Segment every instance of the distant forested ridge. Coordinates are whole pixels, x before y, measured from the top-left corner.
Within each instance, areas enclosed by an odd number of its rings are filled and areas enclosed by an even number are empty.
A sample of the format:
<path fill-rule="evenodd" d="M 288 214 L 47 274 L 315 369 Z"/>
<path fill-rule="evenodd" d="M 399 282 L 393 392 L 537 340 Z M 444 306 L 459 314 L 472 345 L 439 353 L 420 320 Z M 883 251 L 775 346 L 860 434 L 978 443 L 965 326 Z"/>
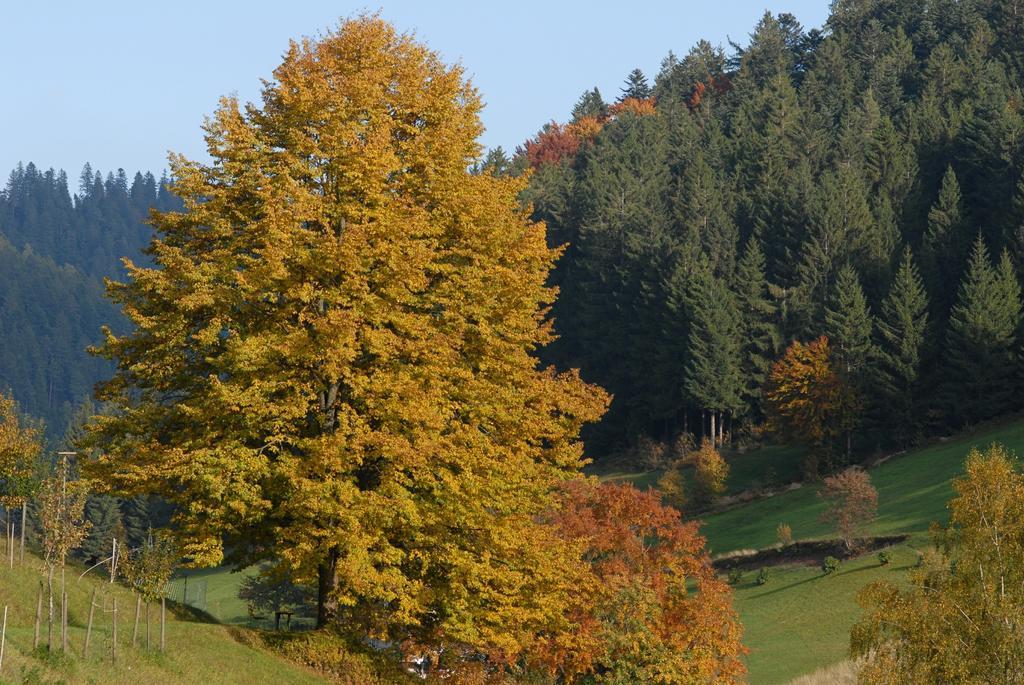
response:
<path fill-rule="evenodd" d="M 72 195 L 65 172 L 41 171 L 32 163 L 14 169 L 0 195 L 0 387 L 13 393 L 23 411 L 45 420 L 51 437 L 62 435 L 78 404 L 91 395 L 94 383 L 110 374 L 110 364 L 87 354 L 86 348 L 101 341 L 100 326 L 123 324 L 118 310 L 105 299 L 102 278 L 123 276 L 122 256 L 142 260 L 141 250 L 151 238 L 151 229 L 143 223 L 150 207 L 172 209 L 180 206 L 166 188 L 167 178 L 158 180 L 150 173 L 137 173 L 130 182 L 123 169 L 105 176 L 86 165 L 82 172 L 77 191 Z"/>
<path fill-rule="evenodd" d="M 713 420 L 736 433 L 763 422 L 768 371 L 791 341 L 828 337 L 832 364 L 859 399 L 848 436 L 861 451 L 900 444 L 1016 410 L 1022 405 L 1020 277 L 1024 256 L 1024 8 L 1018 0 L 838 0 L 824 29 L 805 30 L 791 14 L 764 15 L 745 46 L 718 47 L 702 41 L 682 59 L 670 53 L 651 84 L 639 70 L 630 74 L 617 100 L 608 103 L 596 89 L 583 94 L 566 124 L 550 123 L 509 160 L 498 149 L 481 166 L 510 174 L 528 165 L 534 169 L 527 197 L 555 243 L 569 245 L 554 277 L 562 292 L 554 310 L 559 340 L 544 354 L 559 367 L 580 367 L 584 377 L 615 394 L 611 412 L 588 436 L 592 453 L 620 450 L 641 439 L 671 440 L 684 431 L 707 434 Z"/>

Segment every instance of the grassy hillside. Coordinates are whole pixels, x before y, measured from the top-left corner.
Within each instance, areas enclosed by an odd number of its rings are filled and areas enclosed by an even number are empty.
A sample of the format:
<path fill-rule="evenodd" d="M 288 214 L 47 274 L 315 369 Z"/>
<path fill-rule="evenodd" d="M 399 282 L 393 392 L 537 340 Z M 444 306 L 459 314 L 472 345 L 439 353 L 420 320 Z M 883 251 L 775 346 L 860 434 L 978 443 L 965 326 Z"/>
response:
<path fill-rule="evenodd" d="M 925 532 L 932 521 L 944 522 L 947 516 L 946 503 L 952 495 L 951 480 L 961 473 L 966 455 L 972 446 L 983 447 L 995 442 L 1001 443 L 1019 454 L 1024 452 L 1024 422 L 1020 420 L 968 434 L 897 457 L 870 471 L 873 482 L 879 492 L 878 518 L 871 530 L 876 534 Z M 747 504 L 707 517 L 702 528 L 713 554 L 744 548 L 759 548 L 775 543 L 777 523 L 785 522 L 792 526 L 794 538 L 805 539 L 830 535 L 830 529 L 818 520 L 824 508 L 813 487 L 804 488 Z"/>
<path fill-rule="evenodd" d="M 855 602 L 856 593 L 869 582 L 880 579 L 902 582 L 907 568 L 916 561 L 916 550 L 928 544 L 926 532 L 931 522 L 947 520 L 946 504 L 953 494 L 951 480 L 962 473 L 964 459 L 972 446 L 983 447 L 998 441 L 1019 454 L 1024 453 L 1024 421 L 1017 421 L 963 436 L 897 457 L 870 471 L 872 479 L 879 492 L 879 516 L 872 528 L 875 534 L 909 533 L 911 541 L 894 549 L 892 565 L 881 567 L 873 553 L 844 563 L 839 575 L 824 577 L 818 569 L 807 567 L 774 568 L 768 583 L 760 587 L 754 583 L 756 573 L 750 572 L 736 590 L 736 603 L 745 631 L 744 641 L 751 651 L 748 660 L 750 683 L 770 685 L 787 682 L 796 677 L 841 661 L 848 656 L 849 630 L 861 613 Z M 743 548 L 760 548 L 776 543 L 776 526 L 781 521 L 791 524 L 795 538 L 829 537 L 831 531 L 817 520 L 823 507 L 811 486 L 740 506 L 707 518 L 703 530 L 714 553 Z"/>
<path fill-rule="evenodd" d="M 91 576 L 78 580 L 79 570 L 69 569 L 67 584 L 69 599 L 69 639 L 71 655 L 32 653 L 34 614 L 40 578 L 39 559 L 26 557 L 26 566 L 14 569 L 0 568 L 0 606 L 9 605 L 8 627 L 0 683 L 94 683 L 136 685 L 140 683 L 183 684 L 206 683 L 243 684 L 270 682 L 297 684 L 327 682 L 313 673 L 281 658 L 261 647 L 248 631 L 235 627 L 204 622 L 186 613 L 168 612 L 166 655 L 130 647 L 134 600 L 128 590 Z M 99 590 L 97 603 L 103 602 L 107 612 L 96 611 L 89 658 L 83 659 L 82 654 L 90 597 L 94 588 Z M 114 597 L 118 604 L 118 661 L 111 663 L 111 609 Z M 152 637 L 155 648 L 158 638 L 158 623 L 154 620 Z M 140 643 L 144 645 L 144 629 Z"/>

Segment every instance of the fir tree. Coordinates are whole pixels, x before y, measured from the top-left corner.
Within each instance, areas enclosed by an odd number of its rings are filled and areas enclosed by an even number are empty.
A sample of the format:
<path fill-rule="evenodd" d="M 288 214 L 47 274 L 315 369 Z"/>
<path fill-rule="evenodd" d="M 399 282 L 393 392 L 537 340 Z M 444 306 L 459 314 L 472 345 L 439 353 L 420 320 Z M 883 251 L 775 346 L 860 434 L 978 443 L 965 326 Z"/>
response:
<path fill-rule="evenodd" d="M 571 113 L 572 121 L 578 121 L 584 118 L 594 118 L 600 120 L 607 116 L 608 106 L 603 99 L 598 88 L 596 87 L 592 89 L 585 91 L 574 106 Z"/>
<path fill-rule="evenodd" d="M 878 387 L 883 398 L 879 404 L 886 409 L 883 424 L 889 427 L 899 444 L 908 445 L 917 435 L 923 419 L 923 399 L 921 395 L 921 366 L 928 327 L 928 300 L 924 285 L 913 261 L 910 249 L 906 248 L 894 278 L 889 294 L 883 302 L 878 323 L 879 343 Z"/>
<path fill-rule="evenodd" d="M 854 268 L 847 265 L 839 270 L 831 297 L 825 311 L 825 328 L 835 359 L 837 369 L 846 384 L 860 397 L 864 397 L 868 385 L 866 381 L 875 360 L 875 350 L 872 339 L 873 329 L 873 320 L 857 274 Z M 846 446 L 847 458 L 851 457 L 852 443 L 852 430 L 848 430 Z"/>
<path fill-rule="evenodd" d="M 765 259 L 759 243 L 755 238 L 750 238 L 738 266 L 735 279 L 735 291 L 742 324 L 742 338 L 743 342 L 742 359 L 743 395 L 748 413 L 756 419 L 764 415 L 761 403 L 761 393 L 771 366 L 781 349 L 781 338 L 775 319 L 777 309 L 769 293 L 769 286 L 765 272 Z"/>
<path fill-rule="evenodd" d="M 947 370 L 946 409 L 950 417 L 965 424 L 990 418 L 1009 408 L 1014 387 L 1015 345 L 1021 310 L 1019 286 L 1008 256 L 1004 253 L 998 269 L 992 266 L 983 238 L 979 235 L 974 244 L 965 275 L 959 289 L 957 301 L 951 312 L 945 352 Z"/>
<path fill-rule="evenodd" d="M 621 102 L 627 99 L 645 99 L 651 97 L 651 90 L 646 77 L 640 69 L 634 69 L 626 78 L 618 101 Z"/>
<path fill-rule="evenodd" d="M 742 406 L 743 379 L 742 374 L 741 323 L 735 297 L 706 266 L 698 270 L 691 285 L 690 298 L 693 318 L 689 338 L 689 361 L 686 371 L 685 387 L 688 393 L 701 408 L 711 413 L 711 438 L 719 443 L 724 430 L 723 422 L 725 413 L 736 413 Z"/>
<path fill-rule="evenodd" d="M 951 165 L 946 170 L 938 197 L 928 213 L 926 230 L 922 242 L 925 270 L 931 290 L 940 294 L 934 301 L 936 314 L 944 318 L 949 310 L 954 294 L 948 284 L 959 282 L 962 269 L 963 257 L 968 247 L 963 235 L 962 199 L 956 175 Z"/>
<path fill-rule="evenodd" d="M 125 528 L 122 521 L 118 500 L 112 496 L 90 494 L 85 505 L 85 518 L 90 524 L 87 534 L 78 551 L 79 556 L 88 564 L 94 564 L 111 555 L 114 537 L 121 543 L 125 543 Z"/>

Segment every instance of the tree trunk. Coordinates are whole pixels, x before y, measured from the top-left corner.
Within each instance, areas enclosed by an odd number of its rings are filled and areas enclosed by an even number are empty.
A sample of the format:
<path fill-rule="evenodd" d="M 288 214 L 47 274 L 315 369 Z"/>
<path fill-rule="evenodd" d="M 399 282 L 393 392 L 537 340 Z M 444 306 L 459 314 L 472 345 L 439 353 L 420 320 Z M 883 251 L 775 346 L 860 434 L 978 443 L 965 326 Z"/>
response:
<path fill-rule="evenodd" d="M 67 594 L 66 592 L 62 592 L 61 621 L 61 630 L 62 652 L 67 653 L 68 651 L 68 617 Z"/>
<path fill-rule="evenodd" d="M 711 441 L 713 446 L 717 446 L 716 419 L 717 411 L 711 411 L 710 414 L 710 425 Z"/>
<path fill-rule="evenodd" d="M 34 650 L 38 649 L 40 640 L 42 616 L 43 600 L 43 589 L 41 581 L 40 583 L 36 611 L 34 636 L 33 649 Z"/>
<path fill-rule="evenodd" d="M 48 574 L 47 582 L 48 598 L 48 619 L 47 650 L 52 652 L 53 634 L 54 602 L 53 595 L 53 569 L 51 565 Z"/>
<path fill-rule="evenodd" d="M 145 605 L 146 636 L 146 650 L 149 651 L 151 647 L 151 634 L 150 611 L 150 603 L 147 598 Z"/>
<path fill-rule="evenodd" d="M 22 505 L 22 512 L 20 524 L 20 548 L 19 559 L 20 563 L 24 564 L 25 540 L 25 526 L 27 519 L 27 500 L 23 500 Z"/>
<path fill-rule="evenodd" d="M 165 598 L 161 596 L 160 621 L 160 640 L 159 649 L 162 654 L 165 650 Z"/>
<path fill-rule="evenodd" d="M 337 573 L 337 563 L 339 555 L 337 547 L 330 550 L 326 559 L 318 567 L 317 619 L 316 624 L 318 629 L 326 626 L 337 616 L 337 599 L 333 596 L 338 584 Z"/>

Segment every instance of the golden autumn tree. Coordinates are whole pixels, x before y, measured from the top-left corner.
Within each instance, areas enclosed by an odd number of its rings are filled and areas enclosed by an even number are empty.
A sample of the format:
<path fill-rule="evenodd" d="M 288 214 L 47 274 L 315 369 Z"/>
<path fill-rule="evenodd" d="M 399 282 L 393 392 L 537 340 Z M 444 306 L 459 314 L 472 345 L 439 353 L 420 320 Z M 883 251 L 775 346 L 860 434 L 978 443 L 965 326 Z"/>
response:
<path fill-rule="evenodd" d="M 823 336 L 806 344 L 795 340 L 770 370 L 764 397 L 770 421 L 774 429 L 809 444 L 812 449 L 805 471 L 808 476 L 817 476 L 818 458 L 831 452 L 831 443 L 851 426 L 858 412 L 860 401 L 833 366 L 828 338 Z"/>
<path fill-rule="evenodd" d="M 881 685 L 906 683 L 963 685 L 979 683 L 1019 683 L 1024 673 L 1024 481 L 1016 460 L 1001 445 L 993 445 L 983 453 L 973 449 L 966 461 L 966 474 L 954 482 L 955 497 L 949 502 L 950 520 L 947 530 L 933 525 L 935 549 L 926 554 L 920 567 L 911 571 L 909 588 L 881 581 L 868 586 L 857 597 L 867 615 L 850 633 L 853 655 L 867 657 L 860 675 L 861 682 Z"/>
<path fill-rule="evenodd" d="M 580 426 L 601 416 L 607 397 L 574 374 L 539 368 L 533 354 L 553 337 L 547 313 L 556 293 L 544 284 L 559 252 L 546 245 L 545 231 L 516 200 L 525 181 L 467 172 L 479 155 L 480 99 L 461 70 L 375 16 L 345 20 L 334 32 L 292 44 L 255 105 L 225 98 L 204 128 L 212 165 L 172 156 L 174 186 L 185 210 L 152 216 L 159 237 L 149 247 L 152 269 L 128 263 L 128 282 L 111 284 L 109 292 L 135 326 L 129 335 L 108 334 L 99 352 L 116 363 L 116 374 L 98 393 L 114 410 L 91 425 L 91 442 L 104 451 L 89 473 L 121 492 L 156 492 L 174 503 L 182 552 L 193 565 L 219 565 L 227 547 L 240 565 L 275 557 L 298 579 L 317 584 L 319 625 L 337 621 L 364 634 L 427 644 L 445 641 L 511 659 L 535 631 L 561 619 L 572 552 L 535 520 L 551 507 L 553 486 L 577 474 L 581 463 Z"/>
<path fill-rule="evenodd" d="M 640 492 L 635 487 L 580 479 L 566 484 L 560 508 L 549 522 L 567 544 L 582 547 L 585 577 L 576 582 L 576 598 L 569 610 L 570 628 L 539 641 L 527 660 L 548 670 L 565 682 L 591 682 L 588 678 L 596 674 L 598 683 L 660 683 L 664 685 L 742 682 L 745 670 L 741 657 L 746 653 L 740 642 L 741 628 L 732 605 L 732 590 L 714 573 L 696 522 L 683 522 L 677 510 L 663 504 L 655 491 Z"/>
<path fill-rule="evenodd" d="M 42 437 L 39 430 L 26 423 L 19 414 L 17 404 L 13 398 L 0 392 L 0 504 L 9 509 L 21 507 L 20 526 L 20 554 L 23 559 L 25 543 L 25 523 L 27 519 L 27 503 L 39 487 L 39 460 L 42 450 Z M 14 556 L 12 543 L 10 558 Z"/>

